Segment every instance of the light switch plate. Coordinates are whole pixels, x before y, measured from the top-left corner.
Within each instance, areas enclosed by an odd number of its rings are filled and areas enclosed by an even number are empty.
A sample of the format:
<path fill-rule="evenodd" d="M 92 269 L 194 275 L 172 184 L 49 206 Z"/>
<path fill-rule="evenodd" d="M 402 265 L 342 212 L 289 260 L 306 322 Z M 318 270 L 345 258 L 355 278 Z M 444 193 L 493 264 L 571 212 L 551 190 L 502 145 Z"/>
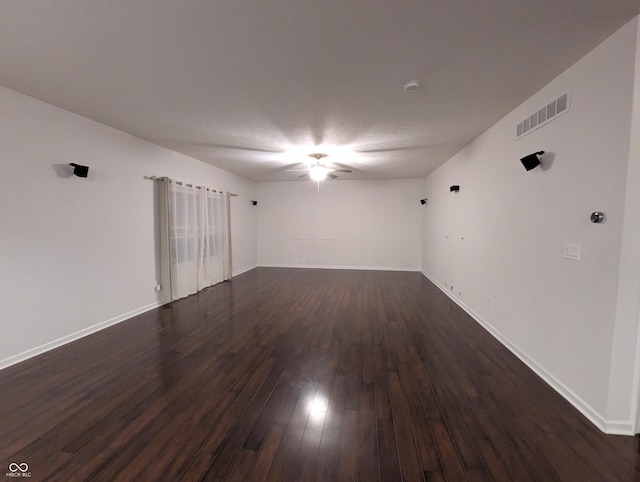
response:
<path fill-rule="evenodd" d="M 580 261 L 581 257 L 581 245 L 577 243 L 565 243 L 563 251 L 563 257 L 567 259 Z"/>

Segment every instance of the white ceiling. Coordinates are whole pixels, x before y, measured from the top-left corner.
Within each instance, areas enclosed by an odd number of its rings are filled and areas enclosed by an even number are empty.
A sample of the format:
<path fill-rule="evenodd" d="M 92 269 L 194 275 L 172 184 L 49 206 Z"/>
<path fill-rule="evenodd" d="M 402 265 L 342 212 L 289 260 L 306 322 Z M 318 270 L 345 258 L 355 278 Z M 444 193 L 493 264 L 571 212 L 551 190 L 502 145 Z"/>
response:
<path fill-rule="evenodd" d="M 354 174 L 341 174 L 341 179 L 366 179 L 423 177 L 640 12 L 640 0 L 253 0 L 100 0 L 0 0 L 0 84 L 256 181 L 297 179 L 299 173 L 283 172 L 286 167 L 307 159 L 307 154 L 320 151 L 330 154 L 328 160 L 353 166 Z M 416 93 L 404 93 L 403 82 L 417 78 L 423 85 Z"/>

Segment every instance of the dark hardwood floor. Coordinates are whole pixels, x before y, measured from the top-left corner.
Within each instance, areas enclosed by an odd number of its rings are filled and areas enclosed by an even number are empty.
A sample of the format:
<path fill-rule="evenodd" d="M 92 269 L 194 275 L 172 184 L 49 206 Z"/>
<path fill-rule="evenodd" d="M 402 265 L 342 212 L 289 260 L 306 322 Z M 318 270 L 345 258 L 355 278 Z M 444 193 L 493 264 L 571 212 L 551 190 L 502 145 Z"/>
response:
<path fill-rule="evenodd" d="M 0 372 L 0 477 L 10 463 L 28 463 L 32 480 L 161 481 L 235 480 L 330 481 L 445 481 L 640 481 L 638 438 L 604 435 L 419 273 L 259 268 L 193 296 L 142 315 Z"/>

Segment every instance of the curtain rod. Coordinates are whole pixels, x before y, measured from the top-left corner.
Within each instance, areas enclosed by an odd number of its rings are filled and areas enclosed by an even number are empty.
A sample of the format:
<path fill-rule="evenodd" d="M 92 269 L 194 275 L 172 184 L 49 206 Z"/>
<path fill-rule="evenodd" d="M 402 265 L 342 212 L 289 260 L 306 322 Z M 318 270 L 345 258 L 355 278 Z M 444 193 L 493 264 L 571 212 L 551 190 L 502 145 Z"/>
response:
<path fill-rule="evenodd" d="M 151 180 L 153 181 L 161 179 L 166 179 L 179 185 L 184 185 L 188 187 L 195 187 L 191 184 L 185 184 L 181 181 L 176 181 L 172 179 L 154 176 L 144 176 L 142 177 L 146 180 Z M 213 192 L 224 193 L 224 191 L 207 188 L 204 188 L 208 191 Z M 231 198 L 232 197 L 238 197 L 238 194 L 234 193 L 230 193 Z M 195 186 L 196 189 L 200 189 L 205 187 L 204 186 Z"/>

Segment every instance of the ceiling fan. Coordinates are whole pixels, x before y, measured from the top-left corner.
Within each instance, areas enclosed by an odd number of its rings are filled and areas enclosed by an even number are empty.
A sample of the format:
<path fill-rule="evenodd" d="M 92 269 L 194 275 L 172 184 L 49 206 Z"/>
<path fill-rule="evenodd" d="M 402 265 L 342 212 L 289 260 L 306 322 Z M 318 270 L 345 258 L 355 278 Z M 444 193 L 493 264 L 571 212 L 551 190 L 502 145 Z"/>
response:
<path fill-rule="evenodd" d="M 287 172 L 306 172 L 301 177 L 309 176 L 313 180 L 319 182 L 327 178 L 336 179 L 338 176 L 334 172 L 352 173 L 351 169 L 340 169 L 327 167 L 321 160 L 328 156 L 327 154 L 319 153 L 313 153 L 308 156 L 315 159 L 315 163 L 308 167 L 299 169 L 286 169 Z"/>

